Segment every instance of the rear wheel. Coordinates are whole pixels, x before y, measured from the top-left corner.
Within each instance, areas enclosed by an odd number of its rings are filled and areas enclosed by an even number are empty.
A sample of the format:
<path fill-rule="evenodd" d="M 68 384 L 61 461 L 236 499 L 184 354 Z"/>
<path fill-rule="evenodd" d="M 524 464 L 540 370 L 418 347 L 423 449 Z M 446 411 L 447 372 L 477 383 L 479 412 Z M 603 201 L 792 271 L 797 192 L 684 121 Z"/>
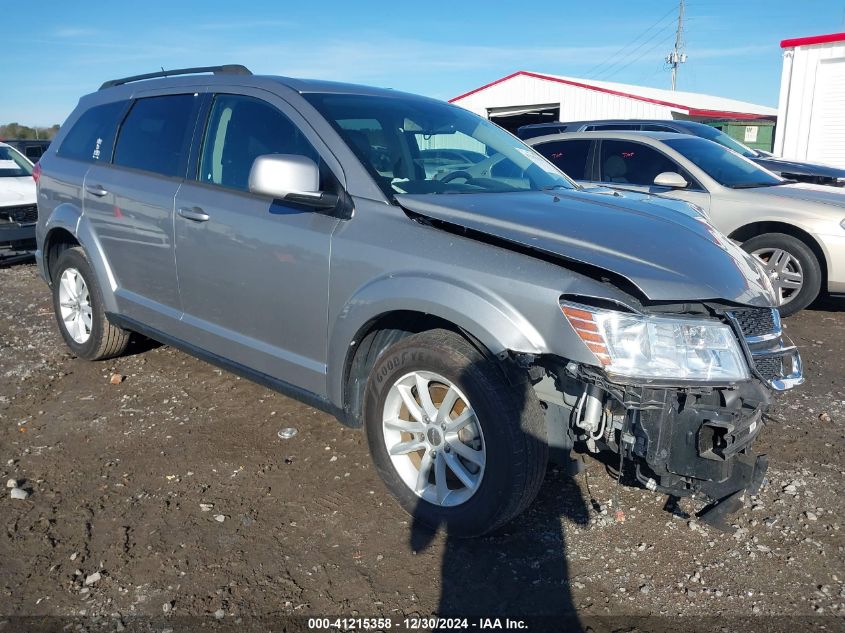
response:
<path fill-rule="evenodd" d="M 60 331 L 67 345 L 76 356 L 88 360 L 99 360 L 111 358 L 122 354 L 129 342 L 130 333 L 111 324 L 104 313 L 101 291 L 89 262 L 82 248 L 76 247 L 63 251 L 57 260 L 53 276 L 53 305 Z"/>
<path fill-rule="evenodd" d="M 811 249 L 802 241 L 790 235 L 778 233 L 769 233 L 751 238 L 742 244 L 743 249 L 759 259 L 765 267 L 779 303 L 779 309 L 782 316 L 789 316 L 807 307 L 819 294 L 822 278 L 821 267 L 817 258 Z"/>
<path fill-rule="evenodd" d="M 444 526 L 454 536 L 477 536 L 498 528 L 524 510 L 535 498 L 544 477 L 548 456 L 544 415 L 529 383 L 511 385 L 500 368 L 459 335 L 442 329 L 409 336 L 386 350 L 376 362 L 369 378 L 364 405 L 365 431 L 377 471 L 405 510 L 429 527 Z"/>

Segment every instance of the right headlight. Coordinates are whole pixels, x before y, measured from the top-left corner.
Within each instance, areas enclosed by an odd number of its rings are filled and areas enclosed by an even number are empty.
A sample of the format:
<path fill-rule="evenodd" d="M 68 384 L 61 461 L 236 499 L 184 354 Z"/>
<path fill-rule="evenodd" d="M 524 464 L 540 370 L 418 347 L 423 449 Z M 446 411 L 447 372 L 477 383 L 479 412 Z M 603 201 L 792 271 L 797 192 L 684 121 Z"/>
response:
<path fill-rule="evenodd" d="M 747 363 L 732 329 L 727 325 L 711 320 L 643 315 L 600 309 L 561 301 L 560 307 L 569 322 L 608 374 L 645 380 L 699 382 L 733 382 L 749 379 Z"/>

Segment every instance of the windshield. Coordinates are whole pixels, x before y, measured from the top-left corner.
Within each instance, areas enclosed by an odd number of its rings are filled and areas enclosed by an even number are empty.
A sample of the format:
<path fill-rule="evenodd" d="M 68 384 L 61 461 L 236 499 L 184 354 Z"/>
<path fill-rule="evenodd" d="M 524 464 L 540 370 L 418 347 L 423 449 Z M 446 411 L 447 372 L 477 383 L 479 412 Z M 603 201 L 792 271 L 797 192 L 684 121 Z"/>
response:
<path fill-rule="evenodd" d="M 0 177 L 24 177 L 32 175 L 32 164 L 21 154 L 9 146 L 0 146 Z"/>
<path fill-rule="evenodd" d="M 716 128 L 709 126 L 697 126 L 696 136 L 708 139 L 730 149 L 739 154 L 748 158 L 754 158 L 758 155 L 753 150 Z"/>
<path fill-rule="evenodd" d="M 739 189 L 780 185 L 786 182 L 772 173 L 760 167 L 753 162 L 722 146 L 699 137 L 686 137 L 669 140 L 664 140 L 665 144 L 681 154 L 719 183 L 727 187 Z"/>
<path fill-rule="evenodd" d="M 509 192 L 577 187 L 553 165 L 526 145 L 496 125 L 464 109 L 444 103 L 412 97 L 333 94 L 305 94 L 306 99 L 332 124 L 389 198 L 394 194 L 439 194 Z"/>

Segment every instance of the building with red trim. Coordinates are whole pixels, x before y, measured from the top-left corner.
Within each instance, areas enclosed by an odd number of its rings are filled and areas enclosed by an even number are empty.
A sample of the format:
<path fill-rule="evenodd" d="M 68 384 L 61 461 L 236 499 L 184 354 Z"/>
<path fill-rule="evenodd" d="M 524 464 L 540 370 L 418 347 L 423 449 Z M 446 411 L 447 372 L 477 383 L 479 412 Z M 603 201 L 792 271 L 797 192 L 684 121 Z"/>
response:
<path fill-rule="evenodd" d="M 525 71 L 519 71 L 456 97 L 450 101 L 488 118 L 511 130 L 525 124 L 558 120 L 570 121 L 611 118 L 635 118 L 711 120 L 774 120 L 778 110 L 769 107 L 726 98 L 696 93 L 669 90 L 611 82 L 582 79 Z"/>
<path fill-rule="evenodd" d="M 823 163 L 845 168 L 845 32 L 783 40 L 780 45 L 783 50 L 783 65 L 775 143 L 775 153 L 793 159 Z"/>

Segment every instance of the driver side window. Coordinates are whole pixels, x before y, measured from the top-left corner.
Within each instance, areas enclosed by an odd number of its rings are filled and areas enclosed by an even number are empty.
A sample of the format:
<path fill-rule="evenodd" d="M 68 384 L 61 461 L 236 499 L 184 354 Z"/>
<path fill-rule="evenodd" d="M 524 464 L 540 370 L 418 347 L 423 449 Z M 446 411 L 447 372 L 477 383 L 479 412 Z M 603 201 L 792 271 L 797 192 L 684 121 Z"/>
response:
<path fill-rule="evenodd" d="M 652 186 L 656 177 L 662 172 L 677 172 L 689 180 L 683 169 L 675 162 L 654 148 L 636 142 L 609 140 L 602 140 L 599 161 L 602 182 L 617 184 L 628 184 L 642 186 Z"/>
<path fill-rule="evenodd" d="M 254 161 L 259 156 L 269 154 L 291 154 L 305 156 L 320 164 L 318 154 L 294 124 L 276 108 L 270 104 L 252 97 L 222 94 L 216 96 L 211 111 L 202 150 L 198 177 L 199 181 L 248 192 L 249 174 Z"/>

